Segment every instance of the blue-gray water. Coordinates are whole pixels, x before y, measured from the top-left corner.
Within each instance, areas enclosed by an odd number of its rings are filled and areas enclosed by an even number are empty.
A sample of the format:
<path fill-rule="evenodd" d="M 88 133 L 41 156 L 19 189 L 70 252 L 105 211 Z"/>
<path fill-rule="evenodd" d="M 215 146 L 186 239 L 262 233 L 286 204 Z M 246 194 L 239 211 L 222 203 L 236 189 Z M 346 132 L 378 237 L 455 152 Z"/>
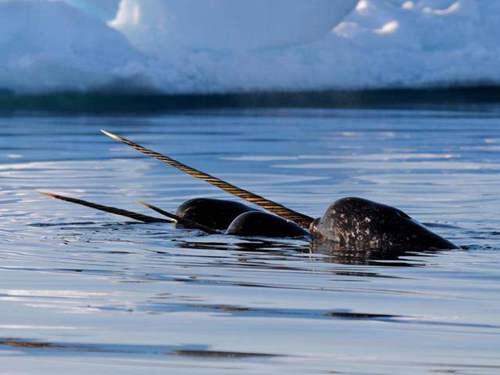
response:
<path fill-rule="evenodd" d="M 474 111 L 291 110 L 197 113 L 151 117 L 77 117 L 17 116 L 0 118 L 0 358 L 3 374 L 114 374 L 353 373 L 357 374 L 420 373 L 499 374 L 500 368 L 500 106 Z M 109 129 L 312 216 L 319 216 L 337 197 L 360 196 L 399 207 L 465 249 L 434 254 L 409 254 L 396 260 L 344 265 L 336 258 L 310 253 L 306 242 L 287 240 L 274 242 L 201 235 L 159 224 L 134 224 L 116 217 L 40 196 L 36 190 L 53 191 L 148 213 L 135 202 L 141 199 L 173 211 L 182 201 L 196 196 L 227 197 L 221 192 L 144 156 L 99 134 L 101 128 Z"/>

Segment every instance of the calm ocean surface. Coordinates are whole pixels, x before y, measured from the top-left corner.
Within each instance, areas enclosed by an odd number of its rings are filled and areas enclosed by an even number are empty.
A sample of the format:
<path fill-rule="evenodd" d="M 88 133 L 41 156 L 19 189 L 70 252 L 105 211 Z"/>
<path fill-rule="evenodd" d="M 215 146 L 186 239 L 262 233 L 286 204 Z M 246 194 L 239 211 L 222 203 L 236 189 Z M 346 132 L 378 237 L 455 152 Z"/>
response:
<path fill-rule="evenodd" d="M 411 373 L 500 374 L 500 106 L 467 111 L 381 110 L 287 110 L 202 112 L 146 117 L 70 117 L 24 116 L 0 117 L 0 361 L 3 374 L 305 374 L 407 374 Z M 408 254 L 396 260 L 348 264 L 326 254 L 311 254 L 307 242 L 295 240 L 273 241 L 202 235 L 163 224 L 140 224 L 41 196 L 37 191 L 52 191 L 147 213 L 136 201 L 144 200 L 172 211 L 186 199 L 202 196 L 224 198 L 228 195 L 100 135 L 103 127 L 312 216 L 320 216 L 330 203 L 344 196 L 359 196 L 397 206 L 465 249 L 433 254 Z"/>

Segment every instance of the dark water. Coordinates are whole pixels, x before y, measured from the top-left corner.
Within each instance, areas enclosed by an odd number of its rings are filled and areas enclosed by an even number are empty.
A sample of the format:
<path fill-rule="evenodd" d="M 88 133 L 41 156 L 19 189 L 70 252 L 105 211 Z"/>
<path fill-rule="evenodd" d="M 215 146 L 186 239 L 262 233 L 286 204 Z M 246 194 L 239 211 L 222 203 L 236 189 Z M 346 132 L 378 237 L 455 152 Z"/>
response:
<path fill-rule="evenodd" d="M 66 117 L 22 116 L 0 118 L 0 357 L 3 373 L 42 374 L 87 374 L 92 372 L 109 374 L 282 373 L 351 373 L 362 374 L 419 373 L 492 374 L 500 373 L 500 108 L 491 107 L 478 111 L 390 111 L 372 110 L 300 111 L 282 110 L 196 113 L 150 117 Z M 343 196 L 359 196 L 395 205 L 467 249 L 433 254 L 408 254 L 396 260 L 349 264 L 338 258 L 310 253 L 307 242 L 291 240 L 275 241 L 209 236 L 160 224 L 139 224 L 40 196 L 36 190 L 53 191 L 148 213 L 135 202 L 142 199 L 172 211 L 183 201 L 194 196 L 227 197 L 224 193 L 142 156 L 98 133 L 101 128 L 114 131 L 312 216 L 320 216 L 329 203 Z"/>

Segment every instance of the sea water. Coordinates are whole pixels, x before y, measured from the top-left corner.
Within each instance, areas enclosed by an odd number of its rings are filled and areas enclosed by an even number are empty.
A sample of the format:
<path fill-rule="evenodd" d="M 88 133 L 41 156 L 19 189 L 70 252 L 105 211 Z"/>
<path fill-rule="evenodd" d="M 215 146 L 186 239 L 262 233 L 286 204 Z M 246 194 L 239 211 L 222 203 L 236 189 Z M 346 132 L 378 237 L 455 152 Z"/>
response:
<path fill-rule="evenodd" d="M 500 372 L 500 106 L 459 110 L 268 110 L 189 112 L 150 116 L 120 117 L 21 115 L 0 118 L 0 358 L 2 373 L 31 374 L 219 374 L 250 373 L 255 374 L 354 373 L 358 374 L 425 373 L 492 374 Z M 195 197 L 230 198 L 225 193 L 148 158 L 98 133 L 105 128 L 316 218 L 336 199 L 355 195 L 399 207 L 463 249 L 436 253 L 407 253 L 397 259 L 356 262 L 310 251 L 307 241 L 256 239 L 207 235 L 165 224 L 143 224 L 41 196 L 38 191 L 51 191 L 149 214 L 136 201 L 143 200 L 171 211 L 187 199 Z"/>

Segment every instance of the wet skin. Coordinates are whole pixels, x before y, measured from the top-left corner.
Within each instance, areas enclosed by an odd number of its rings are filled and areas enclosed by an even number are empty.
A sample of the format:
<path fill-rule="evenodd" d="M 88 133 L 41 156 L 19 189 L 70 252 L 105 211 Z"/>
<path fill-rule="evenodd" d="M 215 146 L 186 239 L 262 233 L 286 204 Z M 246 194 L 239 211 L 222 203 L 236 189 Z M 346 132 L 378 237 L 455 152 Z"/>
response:
<path fill-rule="evenodd" d="M 345 198 L 337 201 L 330 206 L 322 217 L 313 221 L 310 227 L 311 234 L 316 245 L 333 249 L 370 250 L 376 249 L 381 252 L 400 251 L 415 251 L 453 249 L 458 247 L 431 231 L 402 211 L 393 207 L 360 198 Z"/>
<path fill-rule="evenodd" d="M 225 234 L 239 236 L 283 237 L 303 237 L 308 235 L 309 233 L 296 224 L 292 222 L 234 201 L 204 198 L 195 198 L 185 202 L 176 210 L 176 215 L 182 218 L 208 227 L 217 230 L 224 231 Z M 189 228 L 189 225 L 183 224 L 177 224 L 177 226 Z"/>
<path fill-rule="evenodd" d="M 275 238 L 296 237 L 304 237 L 309 235 L 309 232 L 300 227 L 294 223 L 283 219 L 277 216 L 263 212 L 255 211 L 242 214 L 235 218 L 226 231 L 226 234 L 240 236 L 254 236 Z"/>
<path fill-rule="evenodd" d="M 241 203 L 227 200 L 204 198 L 195 198 L 185 202 L 177 208 L 176 215 L 189 220 L 206 226 L 216 230 L 226 230 L 234 219 L 240 215 L 247 212 L 256 211 L 256 209 L 248 206 Z"/>

